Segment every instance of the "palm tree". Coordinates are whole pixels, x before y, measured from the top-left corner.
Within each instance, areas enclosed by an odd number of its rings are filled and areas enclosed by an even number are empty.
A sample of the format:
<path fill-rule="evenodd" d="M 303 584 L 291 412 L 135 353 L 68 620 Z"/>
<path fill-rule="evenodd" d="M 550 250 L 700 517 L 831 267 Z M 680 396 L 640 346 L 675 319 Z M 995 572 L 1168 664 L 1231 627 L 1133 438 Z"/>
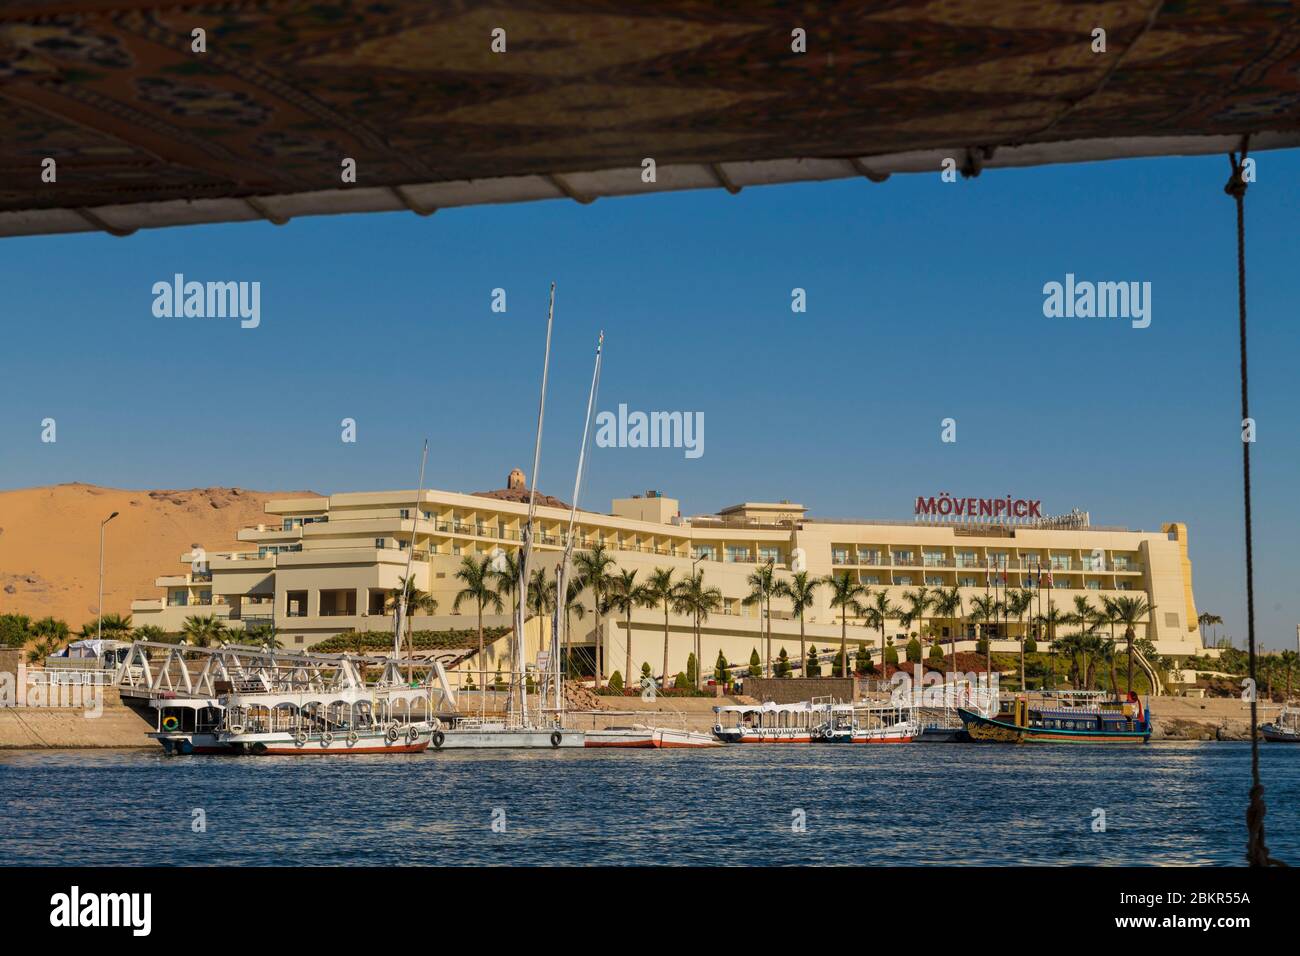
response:
<path fill-rule="evenodd" d="M 166 632 L 160 627 L 153 625 L 144 625 L 134 630 L 133 634 L 133 638 L 138 641 L 161 642 L 166 636 Z"/>
<path fill-rule="evenodd" d="M 707 620 L 710 613 L 723 606 L 723 595 L 718 587 L 703 587 L 703 570 L 695 571 L 687 580 L 676 585 L 673 591 L 673 608 L 676 613 L 690 615 L 693 619 L 696 662 L 696 690 L 700 689 L 703 682 L 702 669 L 698 664 L 702 657 L 701 638 L 701 623 Z"/>
<path fill-rule="evenodd" d="M 924 644 L 924 614 L 933 604 L 935 599 L 927 587 L 921 587 L 914 591 L 905 591 L 902 596 L 909 606 L 903 618 L 904 627 L 909 630 L 912 622 L 916 622 L 918 639 Z"/>
<path fill-rule="evenodd" d="M 764 675 L 772 677 L 771 632 L 770 606 L 772 597 L 777 594 L 778 581 L 775 577 L 774 561 L 770 559 L 748 575 L 747 582 L 751 593 L 741 600 L 745 606 L 757 604 L 766 617 L 766 658 L 764 666 Z"/>
<path fill-rule="evenodd" d="M 608 596 L 613 586 L 612 570 L 615 566 L 615 561 L 603 543 L 598 542 L 591 550 L 577 553 L 574 557 L 575 570 L 592 593 L 596 621 L 595 666 L 595 686 L 598 692 L 603 679 L 604 664 L 602 658 L 602 633 L 601 620 L 603 612 L 608 608 Z"/>
<path fill-rule="evenodd" d="M 1033 600 L 1033 592 L 1027 589 L 1013 589 L 1008 592 L 1006 602 L 1006 609 L 1009 616 L 1014 616 L 1020 626 L 1019 648 L 1020 670 L 1020 683 L 1022 692 L 1026 691 L 1026 667 L 1025 654 L 1026 632 L 1024 626 L 1024 617 L 1031 607 Z"/>
<path fill-rule="evenodd" d="M 518 637 L 516 633 L 515 613 L 515 602 L 518 595 L 519 567 L 519 552 L 503 552 L 499 555 L 501 570 L 493 570 L 493 577 L 497 591 L 502 595 L 504 606 L 510 610 L 510 625 L 512 640 L 510 645 L 512 649 L 516 646 L 515 641 Z"/>
<path fill-rule="evenodd" d="M 1119 699 L 1117 679 L 1116 663 L 1118 655 L 1118 642 L 1112 637 L 1103 641 L 1101 647 L 1101 657 L 1109 666 L 1112 697 Z"/>
<path fill-rule="evenodd" d="M 1050 645 L 1050 650 L 1052 681 L 1052 686 L 1055 687 L 1056 673 L 1055 662 L 1057 651 L 1056 629 L 1061 624 L 1066 623 L 1064 614 L 1049 600 L 1048 610 L 1035 618 L 1035 622 L 1043 627 Z"/>
<path fill-rule="evenodd" d="M 652 602 L 650 606 L 662 606 L 664 615 L 664 647 L 661 686 L 667 689 L 669 649 L 669 611 L 675 595 L 676 585 L 673 579 L 674 569 L 656 567 L 646 585 L 648 599 Z"/>
<path fill-rule="evenodd" d="M 887 591 L 883 590 L 875 592 L 867 611 L 868 623 L 872 626 L 877 627 L 880 632 L 880 654 L 881 676 L 885 676 L 886 630 L 886 623 L 888 618 L 896 613 L 896 609 L 890 602 Z"/>
<path fill-rule="evenodd" d="M 1203 612 L 1198 616 L 1197 621 L 1201 629 L 1202 639 L 1203 646 L 1205 643 L 1205 628 L 1211 626 L 1216 627 L 1216 643 L 1217 641 L 1217 625 L 1222 624 L 1223 620 L 1220 616 L 1207 612 Z"/>
<path fill-rule="evenodd" d="M 483 619 L 484 608 L 490 606 L 497 615 L 503 612 L 503 602 L 501 596 L 493 587 L 494 574 L 491 569 L 491 556 L 486 556 L 476 562 L 472 556 L 466 555 L 455 577 L 465 585 L 457 594 L 453 603 L 453 612 L 458 611 L 463 601 L 470 600 L 475 601 L 477 612 L 479 679 L 477 684 L 481 697 L 481 701 L 485 703 L 486 670 Z"/>
<path fill-rule="evenodd" d="M 29 633 L 41 639 L 51 648 L 45 656 L 57 652 L 69 638 L 71 634 L 69 627 L 65 621 L 48 616 L 29 624 Z M 93 628 L 90 635 L 94 634 Z"/>
<path fill-rule="evenodd" d="M 609 596 L 609 608 L 624 614 L 626 630 L 625 635 L 625 666 L 623 672 L 623 681 L 625 688 L 630 680 L 631 658 L 632 613 L 635 608 L 655 606 L 645 586 L 636 583 L 637 571 L 624 569 L 614 579 L 614 585 Z"/>
<path fill-rule="evenodd" d="M 399 578 L 399 585 L 389 594 L 386 610 L 396 613 L 400 608 L 405 616 L 407 655 L 409 663 L 414 657 L 413 632 L 413 618 L 416 613 L 434 614 L 438 608 L 439 602 L 429 594 L 415 586 L 415 575 L 408 578 Z M 413 662 L 408 664 L 408 680 L 413 674 Z"/>
<path fill-rule="evenodd" d="M 779 596 L 789 599 L 792 604 L 793 612 L 800 622 L 800 666 L 802 670 L 806 659 L 805 617 L 807 609 L 811 608 L 814 604 L 816 592 L 823 582 L 815 578 L 810 578 L 808 572 L 802 571 L 794 574 L 790 580 L 782 581 L 777 584 L 776 592 Z"/>
<path fill-rule="evenodd" d="M 192 645 L 200 647 L 207 647 L 215 643 L 219 643 L 226 634 L 226 627 L 224 623 L 212 615 L 197 615 L 187 617 L 183 625 L 182 632 Z"/>
<path fill-rule="evenodd" d="M 279 639 L 274 623 L 261 623 L 244 630 L 244 639 L 251 643 L 255 643 L 272 650 L 282 648 L 283 644 Z M 137 632 L 137 636 L 146 629 L 141 627 Z"/>
<path fill-rule="evenodd" d="M 1288 704 L 1291 698 L 1292 678 L 1292 674 L 1298 662 L 1300 664 L 1300 655 L 1296 651 L 1286 650 L 1279 655 L 1279 657 L 1285 678 L 1286 697 L 1285 699 Z"/>
<path fill-rule="evenodd" d="M 951 670 L 955 675 L 956 669 L 956 638 L 958 627 L 958 618 L 962 610 L 962 600 L 959 587 L 955 586 L 950 589 L 939 589 L 932 601 L 932 608 L 937 616 L 953 621 L 951 636 Z"/>
<path fill-rule="evenodd" d="M 978 625 L 977 634 L 985 642 L 986 656 L 986 676 L 991 682 L 991 642 L 984 627 L 985 622 L 996 620 L 1002 606 L 992 595 L 977 595 L 972 601 L 972 610 L 970 616 Z"/>
<path fill-rule="evenodd" d="M 856 617 L 865 615 L 867 611 L 865 601 L 870 595 L 869 589 L 854 580 L 846 570 L 838 578 L 832 574 L 823 579 L 823 583 L 829 586 L 832 592 L 829 603 L 831 608 L 839 608 L 841 612 L 841 626 L 842 634 L 840 654 L 841 678 L 847 670 L 847 617 L 850 612 Z M 884 660 L 882 650 L 882 668 Z"/>
<path fill-rule="evenodd" d="M 83 638 L 93 638 L 100 634 L 107 638 L 124 640 L 128 639 L 132 631 L 132 621 L 130 615 L 124 617 L 115 613 L 103 614 L 101 618 L 89 621 L 81 627 L 80 633 Z"/>
<path fill-rule="evenodd" d="M 1135 628 L 1142 618 L 1154 613 L 1155 606 L 1148 603 L 1145 597 L 1137 596 L 1133 597 L 1123 596 L 1115 600 L 1114 604 L 1116 623 L 1124 625 L 1125 631 L 1124 635 L 1127 648 L 1127 684 L 1130 691 L 1133 686 L 1133 644 L 1135 637 Z"/>

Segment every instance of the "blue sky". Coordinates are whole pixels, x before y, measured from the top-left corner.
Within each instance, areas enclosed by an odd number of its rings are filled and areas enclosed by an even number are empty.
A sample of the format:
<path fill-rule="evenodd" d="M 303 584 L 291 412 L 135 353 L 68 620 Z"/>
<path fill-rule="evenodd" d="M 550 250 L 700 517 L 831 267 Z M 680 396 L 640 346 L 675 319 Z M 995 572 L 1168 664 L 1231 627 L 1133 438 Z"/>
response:
<path fill-rule="evenodd" d="M 512 465 L 529 468 L 548 282 L 559 283 L 541 487 L 568 499 L 595 337 L 603 326 L 607 349 L 599 408 L 704 412 L 705 455 L 689 461 L 680 449 L 596 449 L 582 504 L 604 510 L 610 498 L 653 488 L 681 499 L 684 514 L 707 512 L 741 500 L 795 499 L 820 516 L 909 518 L 916 495 L 1040 497 L 1049 513 L 1085 508 L 1096 523 L 1155 529 L 1170 519 L 1189 524 L 1198 605 L 1223 616 L 1239 647 L 1245 634 L 1233 207 L 1222 191 L 1228 162 L 1219 155 L 987 172 L 977 180 L 946 184 L 936 175 L 690 193 L 441 211 L 427 220 L 405 213 L 147 231 L 123 240 L 93 234 L 3 241 L 5 355 L 0 383 L 0 488 L 77 481 L 136 488 L 236 485 L 252 489 L 336 491 L 414 487 L 422 438 L 431 438 L 429 485 L 462 492 L 500 487 Z M 1293 646 L 1300 613 L 1295 496 L 1300 468 L 1295 382 L 1299 152 L 1261 153 L 1248 203 L 1252 409 L 1260 434 L 1254 449 L 1258 633 L 1267 646 Z M 244 330 L 234 320 L 153 317 L 151 286 L 179 272 L 191 279 L 261 281 L 261 327 Z M 1043 317 L 1043 285 L 1070 272 L 1080 279 L 1152 282 L 1152 323 Z M 342 418 L 357 419 L 357 444 L 339 441 Z M 942 418 L 957 419 L 957 443 L 939 442 Z M 807 289 L 807 313 L 791 313 L 791 288 Z M 39 442 L 44 417 L 57 420 L 58 442 Z M 507 290 L 507 313 L 490 312 L 492 288 Z"/>

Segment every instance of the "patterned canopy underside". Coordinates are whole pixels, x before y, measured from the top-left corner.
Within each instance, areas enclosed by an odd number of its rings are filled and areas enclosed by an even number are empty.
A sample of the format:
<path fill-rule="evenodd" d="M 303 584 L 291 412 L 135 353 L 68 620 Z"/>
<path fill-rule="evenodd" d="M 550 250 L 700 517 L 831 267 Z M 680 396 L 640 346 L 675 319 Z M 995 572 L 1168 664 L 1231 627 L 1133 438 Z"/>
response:
<path fill-rule="evenodd" d="M 1140 156 L 1228 151 L 1250 133 L 1252 151 L 1300 145 L 1300 6 L 1284 2 L 922 0 L 821 4 L 752 0 L 662 0 L 639 4 L 572 0 L 352 0 L 195 2 L 152 0 L 6 0 L 0 14 L 0 235 L 136 228 L 231 220 L 284 221 L 297 215 L 407 209 L 425 213 L 447 206 L 553 198 L 576 200 L 674 189 L 724 187 L 937 170 L 948 157 L 969 176 L 987 168 Z M 341 181 L 344 159 L 356 160 L 357 183 Z M 191 50 L 194 29 L 206 31 L 206 53 Z M 56 182 L 41 180 L 45 159 L 56 160 Z M 1105 29 L 1105 53 L 1092 49 L 1097 28 Z M 491 49 L 496 30 L 504 30 L 505 53 Z M 806 52 L 793 52 L 796 30 L 806 35 Z"/>

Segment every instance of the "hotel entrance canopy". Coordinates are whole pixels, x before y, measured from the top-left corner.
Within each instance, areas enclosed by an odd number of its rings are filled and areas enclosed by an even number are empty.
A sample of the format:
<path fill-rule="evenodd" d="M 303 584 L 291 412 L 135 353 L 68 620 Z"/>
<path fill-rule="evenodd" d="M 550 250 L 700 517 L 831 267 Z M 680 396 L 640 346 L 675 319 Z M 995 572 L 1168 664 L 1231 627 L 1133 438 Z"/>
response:
<path fill-rule="evenodd" d="M 906 0 L 818 7 L 758 0 L 741 3 L 675 0 L 636 5 L 555 0 L 477 4 L 438 0 L 197 2 L 150 0 L 9 0 L 0 9 L 0 236 L 102 230 L 121 235 L 139 228 L 349 212 L 413 210 L 555 198 L 574 200 L 693 188 L 739 188 L 770 183 L 938 171 L 946 158 L 970 176 L 985 168 L 1155 155 L 1226 153 L 1250 132 L 1252 151 L 1300 145 L 1300 11 L 1293 4 L 959 0 Z M 344 159 L 356 160 L 356 184 L 342 181 Z M 205 30 L 206 52 L 193 52 L 193 30 Z M 56 181 L 41 178 L 45 160 L 55 160 Z M 1095 51 L 1097 29 L 1105 31 L 1105 52 Z"/>

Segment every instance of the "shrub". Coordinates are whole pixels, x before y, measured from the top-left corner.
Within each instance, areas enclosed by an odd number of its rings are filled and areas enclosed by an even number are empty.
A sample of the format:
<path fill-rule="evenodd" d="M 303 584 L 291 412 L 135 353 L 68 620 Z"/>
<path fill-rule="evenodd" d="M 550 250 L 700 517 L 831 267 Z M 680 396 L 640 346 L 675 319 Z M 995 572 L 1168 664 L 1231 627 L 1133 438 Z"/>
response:
<path fill-rule="evenodd" d="M 920 663 L 922 660 L 922 646 L 920 640 L 913 635 L 906 645 L 906 658 L 909 663 Z"/>
<path fill-rule="evenodd" d="M 775 667 L 775 675 L 779 678 L 786 678 L 790 676 L 791 671 L 791 667 L 788 654 L 785 648 L 781 647 Z"/>
<path fill-rule="evenodd" d="M 987 638 L 980 638 L 976 643 L 976 653 L 982 655 L 987 655 L 989 644 Z"/>
<path fill-rule="evenodd" d="M 615 670 L 608 680 L 607 687 L 611 692 L 621 694 L 624 689 L 624 682 L 620 671 Z"/>
<path fill-rule="evenodd" d="M 697 686 L 698 682 L 698 663 L 695 655 L 692 651 L 688 656 L 687 662 L 686 673 L 688 681 L 691 686 Z"/>
<path fill-rule="evenodd" d="M 862 675 L 870 673 L 874 671 L 874 666 L 870 658 L 869 653 L 865 644 L 859 644 L 855 655 L 854 664 L 855 673 Z"/>
<path fill-rule="evenodd" d="M 1037 644 L 1035 639 L 1031 636 L 1026 638 L 1024 645 L 1024 652 L 1027 654 L 1032 654 L 1037 653 Z"/>
<path fill-rule="evenodd" d="M 885 651 L 885 664 L 897 667 L 899 663 L 899 658 L 898 651 L 891 640 L 888 644 Z"/>
<path fill-rule="evenodd" d="M 929 655 L 929 660 L 933 663 L 937 663 L 941 664 L 944 660 L 944 654 L 941 646 L 939 643 L 931 644 Z"/>
<path fill-rule="evenodd" d="M 686 673 L 684 672 L 679 672 L 674 681 L 674 687 L 679 690 L 691 689 L 692 686 Z"/>
<path fill-rule="evenodd" d="M 749 671 L 748 676 L 757 678 L 762 676 L 762 663 L 756 648 L 753 647 L 749 663 Z"/>
<path fill-rule="evenodd" d="M 19 614 L 5 614 L 0 616 L 0 646 L 11 647 L 21 647 L 30 637 L 29 630 L 30 620 L 27 616 Z"/>
<path fill-rule="evenodd" d="M 722 651 L 719 650 L 717 661 L 715 662 L 714 675 L 714 679 L 718 684 L 725 685 L 729 683 L 729 679 L 728 663 Z"/>
<path fill-rule="evenodd" d="M 818 659 L 818 653 L 815 646 L 810 646 L 805 669 L 806 676 L 813 677 L 819 677 L 821 674 L 821 668 Z"/>
<path fill-rule="evenodd" d="M 832 676 L 837 677 L 845 677 L 845 655 L 843 651 L 837 651 L 834 658 L 832 668 Z"/>
<path fill-rule="evenodd" d="M 392 651 L 392 631 L 373 631 L 361 632 L 349 631 L 334 635 L 314 645 L 311 651 L 323 653 L 357 653 L 359 648 L 365 651 Z M 418 630 L 413 632 L 412 640 L 415 650 L 478 649 L 478 633 L 476 628 L 434 631 Z M 509 627 L 484 627 L 485 646 L 510 633 Z"/>

